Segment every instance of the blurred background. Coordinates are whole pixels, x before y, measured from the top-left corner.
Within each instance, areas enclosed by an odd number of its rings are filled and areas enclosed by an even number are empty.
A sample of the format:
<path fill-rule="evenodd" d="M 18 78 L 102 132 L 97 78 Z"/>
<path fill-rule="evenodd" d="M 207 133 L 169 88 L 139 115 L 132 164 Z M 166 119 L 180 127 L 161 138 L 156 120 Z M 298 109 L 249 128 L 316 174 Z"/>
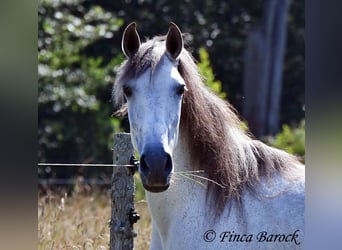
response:
<path fill-rule="evenodd" d="M 156 35 L 165 35 L 170 21 L 175 22 L 184 33 L 185 46 L 197 60 L 201 72 L 207 80 L 208 87 L 213 89 L 221 97 L 232 103 L 252 132 L 258 139 L 297 155 L 304 161 L 305 151 L 305 98 L 304 64 L 305 60 L 304 33 L 305 24 L 304 1 L 255 1 L 235 0 L 172 1 L 132 0 L 119 1 L 91 0 L 39 0 L 38 5 L 38 162 L 57 163 L 112 163 L 113 133 L 121 131 L 129 131 L 127 118 L 119 119 L 113 116 L 115 110 L 111 98 L 111 91 L 118 68 L 125 58 L 121 51 L 121 41 L 122 33 L 127 24 L 133 21 L 137 22 L 137 28 L 143 41 Z M 81 177 L 82 181 L 96 177 L 97 183 L 109 185 L 111 176 L 112 168 L 38 167 L 39 187 L 43 189 L 56 187 L 47 184 L 68 184 L 72 190 L 76 185 L 70 177 Z"/>

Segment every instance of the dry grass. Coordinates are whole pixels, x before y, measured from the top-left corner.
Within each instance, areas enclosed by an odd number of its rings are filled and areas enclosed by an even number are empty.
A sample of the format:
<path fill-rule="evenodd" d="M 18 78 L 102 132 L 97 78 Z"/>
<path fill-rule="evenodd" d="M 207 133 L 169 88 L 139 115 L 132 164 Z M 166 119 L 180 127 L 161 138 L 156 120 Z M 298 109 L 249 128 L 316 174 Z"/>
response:
<path fill-rule="evenodd" d="M 108 222 L 111 214 L 110 199 L 110 195 L 97 190 L 91 190 L 86 192 L 75 192 L 69 196 L 50 193 L 43 196 L 39 195 L 38 200 L 38 249 L 102 249 L 109 249 L 109 243 L 110 239 Z M 141 219 L 133 226 L 138 235 L 135 239 L 134 246 L 135 249 L 148 249 L 149 247 L 151 229 L 150 218 L 146 202 L 140 201 L 136 203 L 136 210 L 140 215 Z"/>

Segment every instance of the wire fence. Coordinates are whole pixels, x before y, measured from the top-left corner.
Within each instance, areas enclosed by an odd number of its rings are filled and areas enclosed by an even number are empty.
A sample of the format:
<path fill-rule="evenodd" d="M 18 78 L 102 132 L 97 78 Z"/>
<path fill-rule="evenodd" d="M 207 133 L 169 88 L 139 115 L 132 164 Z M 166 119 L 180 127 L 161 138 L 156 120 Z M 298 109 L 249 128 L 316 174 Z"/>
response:
<path fill-rule="evenodd" d="M 136 234 L 133 229 L 133 225 L 139 219 L 139 215 L 135 212 L 134 207 L 135 190 L 134 173 L 138 170 L 139 162 L 134 157 L 134 151 L 131 142 L 130 134 L 126 133 L 116 133 L 114 141 L 114 146 L 113 163 L 130 163 L 119 165 L 120 164 L 92 163 L 37 163 L 38 175 L 43 168 L 45 172 L 51 172 L 52 168 L 64 167 L 68 168 L 73 167 L 86 167 L 97 168 L 112 167 L 112 178 L 94 179 L 86 179 L 81 176 L 66 179 L 54 178 L 54 175 L 50 178 L 39 178 L 38 182 L 44 189 L 49 184 L 53 185 L 60 184 L 68 185 L 79 184 L 110 184 L 111 202 L 111 218 L 109 222 L 110 232 L 110 250 L 121 249 L 133 249 L 133 238 Z"/>
<path fill-rule="evenodd" d="M 136 165 L 134 164 L 120 165 L 112 164 L 94 163 L 85 163 L 87 164 L 79 163 L 38 163 L 37 165 L 38 167 L 43 166 L 47 167 L 49 166 L 72 167 L 136 167 Z"/>

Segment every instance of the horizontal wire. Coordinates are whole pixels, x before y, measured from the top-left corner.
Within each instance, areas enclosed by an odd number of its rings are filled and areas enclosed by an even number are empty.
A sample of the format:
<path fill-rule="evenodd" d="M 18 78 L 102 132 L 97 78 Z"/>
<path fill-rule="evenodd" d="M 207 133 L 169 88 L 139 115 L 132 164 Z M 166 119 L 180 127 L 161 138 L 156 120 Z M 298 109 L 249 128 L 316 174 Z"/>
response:
<path fill-rule="evenodd" d="M 89 163 L 91 164 L 73 163 L 39 163 L 36 165 L 41 166 L 54 166 L 71 167 L 136 167 L 136 165 L 128 164 L 124 164 L 120 165 L 116 164 L 103 164 Z"/>

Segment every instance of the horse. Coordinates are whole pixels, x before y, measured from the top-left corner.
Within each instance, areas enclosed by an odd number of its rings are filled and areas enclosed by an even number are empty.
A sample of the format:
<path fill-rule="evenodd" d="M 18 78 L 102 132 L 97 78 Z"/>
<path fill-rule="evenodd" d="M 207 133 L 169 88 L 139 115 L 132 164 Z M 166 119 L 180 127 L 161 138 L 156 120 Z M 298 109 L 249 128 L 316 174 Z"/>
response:
<path fill-rule="evenodd" d="M 129 24 L 123 32 L 122 49 L 126 59 L 119 68 L 113 88 L 113 99 L 118 108 L 117 115 L 128 115 L 132 144 L 140 155 L 139 174 L 146 194 L 146 198 L 151 215 L 152 231 L 150 246 L 151 250 L 186 249 L 300 249 L 304 247 L 304 229 L 305 167 L 297 158 L 281 150 L 268 146 L 255 138 L 245 129 L 237 112 L 227 101 L 222 100 L 206 87 L 192 55 L 184 47 L 183 36 L 177 25 L 171 21 L 167 34 L 163 36 L 157 36 L 142 43 L 136 28 L 136 23 Z"/>

